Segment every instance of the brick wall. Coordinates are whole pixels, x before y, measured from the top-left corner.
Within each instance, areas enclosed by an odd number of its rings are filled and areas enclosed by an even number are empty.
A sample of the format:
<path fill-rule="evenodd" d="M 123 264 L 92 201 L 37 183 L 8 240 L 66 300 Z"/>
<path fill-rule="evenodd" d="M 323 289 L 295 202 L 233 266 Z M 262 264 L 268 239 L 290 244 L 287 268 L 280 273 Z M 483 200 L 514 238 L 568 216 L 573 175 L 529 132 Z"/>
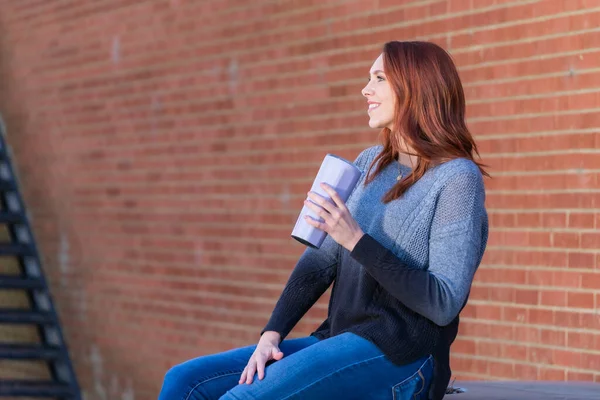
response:
<path fill-rule="evenodd" d="M 288 238 L 305 193 L 325 152 L 331 152 L 353 159 L 359 151 L 377 142 L 377 132 L 369 129 L 361 89 L 384 41 L 395 39 L 433 40 L 451 51 L 459 67 L 468 99 L 468 123 L 495 178 L 486 182 L 491 231 L 487 253 L 477 276 L 453 353 L 453 367 L 458 378 L 495 379 L 547 379 L 600 381 L 600 112 L 600 43 L 599 39 L 600 2 L 577 0 L 470 0 L 222 1 L 160 0 L 49 1 L 4 1 L 0 21 L 0 102 L 48 274 L 87 399 L 155 399 L 165 370 L 189 357 L 254 343 L 303 247 Z M 297 327 L 292 336 L 308 334 L 327 313 L 323 298 Z"/>

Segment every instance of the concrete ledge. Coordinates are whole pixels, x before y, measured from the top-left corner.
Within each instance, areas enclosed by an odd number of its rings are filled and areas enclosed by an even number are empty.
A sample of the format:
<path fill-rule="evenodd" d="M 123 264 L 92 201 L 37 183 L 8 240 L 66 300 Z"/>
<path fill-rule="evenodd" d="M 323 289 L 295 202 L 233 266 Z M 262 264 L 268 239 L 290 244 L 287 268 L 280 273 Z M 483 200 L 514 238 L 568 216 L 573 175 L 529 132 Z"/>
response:
<path fill-rule="evenodd" d="M 538 381 L 533 382 L 511 381 L 496 381 L 492 382 L 478 381 L 455 381 L 453 387 L 466 389 L 468 391 L 461 393 L 447 394 L 443 400 L 600 400 L 600 384 L 596 383 L 578 382 L 560 382 Z"/>

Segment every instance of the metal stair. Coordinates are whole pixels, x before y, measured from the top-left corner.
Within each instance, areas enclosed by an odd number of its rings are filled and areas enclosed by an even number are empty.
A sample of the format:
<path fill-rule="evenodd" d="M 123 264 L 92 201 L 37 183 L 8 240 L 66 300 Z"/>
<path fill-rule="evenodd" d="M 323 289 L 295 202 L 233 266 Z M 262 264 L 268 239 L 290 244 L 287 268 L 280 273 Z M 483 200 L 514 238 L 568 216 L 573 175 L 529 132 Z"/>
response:
<path fill-rule="evenodd" d="M 7 397 L 47 398 L 65 400 L 81 400 L 81 394 L 63 337 L 59 321 L 41 266 L 41 261 L 12 164 L 11 154 L 6 142 L 4 126 L 0 120 L 0 228 L 7 229 L 9 240 L 0 241 L 0 264 L 3 259 L 12 258 L 18 261 L 20 274 L 0 273 L 0 292 L 9 291 L 20 291 L 26 293 L 30 304 L 30 308 L 6 308 L 0 304 L 0 326 L 13 325 L 27 325 L 35 327 L 40 339 L 40 343 L 3 343 L 0 336 L 0 362 L 6 360 L 13 362 L 29 362 L 33 361 L 46 363 L 51 380 L 29 379 L 12 379 L 0 378 L 0 398 Z"/>

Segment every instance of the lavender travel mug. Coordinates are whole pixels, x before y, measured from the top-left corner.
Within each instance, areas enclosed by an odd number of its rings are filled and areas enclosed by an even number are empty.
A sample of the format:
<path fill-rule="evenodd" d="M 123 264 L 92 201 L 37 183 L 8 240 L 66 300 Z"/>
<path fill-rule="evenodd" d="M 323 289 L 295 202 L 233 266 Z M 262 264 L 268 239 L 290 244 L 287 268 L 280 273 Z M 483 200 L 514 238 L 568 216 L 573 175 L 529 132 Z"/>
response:
<path fill-rule="evenodd" d="M 362 173 L 354 164 L 340 157 L 331 154 L 327 154 L 324 159 L 310 190 L 324 197 L 333 203 L 333 201 L 327 193 L 320 187 L 320 183 L 324 182 L 331 186 L 339 195 L 345 203 L 356 185 Z M 310 225 L 305 221 L 304 216 L 308 215 L 313 218 L 323 222 L 323 219 L 319 217 L 311 210 L 308 207 L 304 206 L 301 211 L 291 235 L 295 239 L 301 243 L 313 248 L 319 249 L 328 233 Z"/>

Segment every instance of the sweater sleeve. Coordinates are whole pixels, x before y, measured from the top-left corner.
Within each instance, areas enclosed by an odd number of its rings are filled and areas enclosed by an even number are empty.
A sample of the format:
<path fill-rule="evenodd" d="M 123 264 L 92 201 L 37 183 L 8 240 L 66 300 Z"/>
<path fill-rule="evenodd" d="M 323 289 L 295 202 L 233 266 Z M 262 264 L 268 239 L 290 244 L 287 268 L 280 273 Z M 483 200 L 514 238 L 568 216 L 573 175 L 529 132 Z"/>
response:
<path fill-rule="evenodd" d="M 261 336 L 265 331 L 277 331 L 283 340 L 311 307 L 329 287 L 335 278 L 339 256 L 340 245 L 328 235 L 319 249 L 307 248 L 298 261 L 265 327 L 261 332 Z M 370 148 L 361 152 L 354 162 L 359 169 L 364 170 L 370 152 L 374 148 Z"/>
<path fill-rule="evenodd" d="M 352 257 L 362 264 L 366 271 L 390 293 L 410 309 L 424 316 L 440 326 L 448 325 L 454 320 L 466 302 L 475 273 L 481 260 L 482 250 L 487 241 L 487 215 L 484 204 L 485 196 L 482 175 L 471 172 L 464 172 L 450 178 L 438 195 L 437 201 L 432 221 L 429 243 L 429 264 L 427 269 L 415 269 L 408 266 L 392 252 L 366 233 L 360 240 L 351 253 Z"/>

